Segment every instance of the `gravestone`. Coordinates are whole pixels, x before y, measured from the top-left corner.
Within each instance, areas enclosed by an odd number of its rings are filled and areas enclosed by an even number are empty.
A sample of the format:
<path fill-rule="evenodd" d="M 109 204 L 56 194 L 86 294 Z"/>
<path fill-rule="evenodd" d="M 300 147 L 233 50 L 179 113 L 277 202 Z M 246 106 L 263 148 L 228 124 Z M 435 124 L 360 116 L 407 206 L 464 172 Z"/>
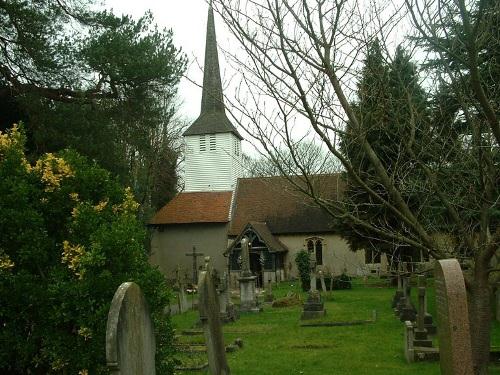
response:
<path fill-rule="evenodd" d="M 322 291 L 325 292 L 327 291 L 325 282 L 323 273 L 320 269 L 319 273 L 321 286 L 322 287 Z"/>
<path fill-rule="evenodd" d="M 393 298 L 391 306 L 393 309 L 397 307 L 401 299 L 404 295 L 401 275 L 402 267 L 401 262 L 398 263 L 397 276 L 397 289 Z"/>
<path fill-rule="evenodd" d="M 414 332 L 414 346 L 423 347 L 432 347 L 432 340 L 429 339 L 427 330 L 425 328 L 425 297 L 426 293 L 425 280 L 425 275 L 418 275 L 418 303 L 417 324 L 416 328 Z"/>
<path fill-rule="evenodd" d="M 258 305 L 256 291 L 256 276 L 253 276 L 250 269 L 249 244 L 248 238 L 244 237 L 241 241 L 242 255 L 241 253 L 242 261 L 242 271 L 241 275 L 238 279 L 240 287 L 240 311 L 245 312 L 259 312 L 262 310 Z"/>
<path fill-rule="evenodd" d="M 272 288 L 272 284 L 271 280 L 268 280 L 268 282 L 266 286 L 264 301 L 265 299 L 265 302 L 273 302 L 274 300 L 274 298 Z"/>
<path fill-rule="evenodd" d="M 436 262 L 435 269 L 435 283 L 439 341 L 441 374 L 446 375 L 472 375 L 471 339 L 469 325 L 467 299 L 464 278 L 460 265 L 456 259 L 447 259 Z"/>
<path fill-rule="evenodd" d="M 138 285 L 132 282 L 127 282 L 120 285 L 114 295 L 108 315 L 106 334 L 106 356 L 107 366 L 112 375 L 155 375 L 155 356 L 156 348 L 153 324 L 146 301 L 142 292 Z"/>
<path fill-rule="evenodd" d="M 411 301 L 411 292 L 410 277 L 404 277 L 403 281 L 404 281 L 403 285 L 404 289 L 404 297 L 400 301 L 401 303 L 399 309 L 399 317 L 401 321 L 412 321 L 412 322 L 416 320 L 416 310 Z"/>
<path fill-rule="evenodd" d="M 405 329 L 404 333 L 405 345 L 405 357 L 408 363 L 411 363 L 415 361 L 414 340 L 414 328 L 411 321 L 405 321 Z"/>
<path fill-rule="evenodd" d="M 219 289 L 220 314 L 221 320 L 225 323 L 235 321 L 238 319 L 238 314 L 233 303 L 232 303 L 230 298 L 229 279 L 227 271 L 224 271 L 223 275 L 222 275 L 220 284 Z"/>
<path fill-rule="evenodd" d="M 177 266 L 176 271 L 176 275 L 177 285 L 179 289 L 178 296 L 177 294 L 179 313 L 183 313 L 189 310 L 189 306 L 185 290 L 185 286 L 181 274 L 181 270 L 179 266 Z"/>
<path fill-rule="evenodd" d="M 230 370 L 226 359 L 222 328 L 222 324 L 220 318 L 220 308 L 217 291 L 215 285 L 213 269 L 210 263 L 210 257 L 205 257 L 205 269 L 199 275 L 198 287 L 199 299 L 198 307 L 201 324 L 203 328 L 206 344 L 210 374 L 215 375 L 230 375 Z"/>
<path fill-rule="evenodd" d="M 325 316 L 326 312 L 324 308 L 324 304 L 321 298 L 320 292 L 316 290 L 316 262 L 314 259 L 310 259 L 310 279 L 311 281 L 310 286 L 310 290 L 308 293 L 308 297 L 304 304 L 301 318 L 302 320 L 319 318 Z"/>

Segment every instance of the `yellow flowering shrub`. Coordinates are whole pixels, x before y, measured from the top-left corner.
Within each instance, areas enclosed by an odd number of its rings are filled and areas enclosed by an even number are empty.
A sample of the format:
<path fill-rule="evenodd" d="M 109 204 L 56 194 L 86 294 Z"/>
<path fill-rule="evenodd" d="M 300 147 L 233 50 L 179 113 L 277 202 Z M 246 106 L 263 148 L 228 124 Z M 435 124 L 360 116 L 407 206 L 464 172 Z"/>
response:
<path fill-rule="evenodd" d="M 16 365 L 20 373 L 31 373 L 34 368 L 37 374 L 106 374 L 104 339 L 106 331 L 106 318 L 113 293 L 122 282 L 134 281 L 141 285 L 150 306 L 160 338 L 156 356 L 162 357 L 161 366 L 172 370 L 157 373 L 172 373 L 174 362 L 171 354 L 173 333 L 163 312 L 168 303 L 169 294 L 163 275 L 149 265 L 143 246 L 146 234 L 144 228 L 135 215 L 138 205 L 130 188 L 125 190 L 114 177 L 91 161 L 71 150 L 45 155 L 31 165 L 24 152 L 25 137 L 22 126 L 0 134 L 0 251 L 0 315 L 2 319 L 2 341 L 6 345 L 0 345 L 0 374 Z M 26 309 L 26 301 L 30 301 L 30 308 Z"/>
<path fill-rule="evenodd" d="M 2 270 L 7 271 L 11 270 L 14 266 L 15 265 L 14 263 L 7 254 L 1 253 L 0 254 L 0 271 Z"/>
<path fill-rule="evenodd" d="M 116 213 L 132 214 L 136 214 L 138 209 L 140 205 L 135 201 L 134 196 L 130 187 L 125 188 L 125 197 L 122 203 L 113 206 L 113 212 Z"/>
<path fill-rule="evenodd" d="M 85 250 L 84 246 L 78 245 L 71 245 L 66 239 L 63 243 L 62 263 L 67 264 L 68 268 L 76 274 L 79 278 L 83 278 L 84 270 L 80 268 L 80 264 L 82 260 L 82 258 L 85 254 Z"/>
<path fill-rule="evenodd" d="M 86 341 L 92 338 L 92 331 L 90 328 L 86 327 L 80 327 L 78 331 L 78 334 L 83 337 L 85 341 Z"/>
<path fill-rule="evenodd" d="M 70 166 L 64 159 L 55 156 L 51 153 L 47 153 L 41 158 L 37 161 L 33 170 L 41 176 L 41 180 L 46 186 L 44 191 L 50 192 L 60 187 L 62 178 L 74 177 L 74 173 Z"/>
<path fill-rule="evenodd" d="M 24 145 L 24 138 L 22 133 L 21 133 L 17 124 L 15 124 L 10 131 L 4 132 L 0 132 L 0 158 L 5 155 L 6 152 L 12 149 L 22 149 Z"/>

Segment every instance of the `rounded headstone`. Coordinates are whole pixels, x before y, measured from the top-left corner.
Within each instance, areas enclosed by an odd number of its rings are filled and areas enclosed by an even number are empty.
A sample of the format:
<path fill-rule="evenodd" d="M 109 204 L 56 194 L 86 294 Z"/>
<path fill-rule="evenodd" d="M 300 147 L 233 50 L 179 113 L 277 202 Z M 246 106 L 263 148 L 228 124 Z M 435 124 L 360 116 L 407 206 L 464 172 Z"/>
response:
<path fill-rule="evenodd" d="M 155 354 L 156 350 L 154 330 L 146 300 L 139 286 L 132 282 L 127 282 L 120 285 L 113 298 L 108 316 L 106 332 L 106 355 L 107 365 L 113 375 L 155 375 Z"/>

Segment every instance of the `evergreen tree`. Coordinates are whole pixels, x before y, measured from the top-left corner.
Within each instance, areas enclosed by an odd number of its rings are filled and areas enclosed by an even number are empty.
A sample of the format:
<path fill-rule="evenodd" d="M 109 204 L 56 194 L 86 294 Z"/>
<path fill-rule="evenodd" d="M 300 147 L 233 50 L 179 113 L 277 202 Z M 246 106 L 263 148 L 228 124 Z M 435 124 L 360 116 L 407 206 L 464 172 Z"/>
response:
<path fill-rule="evenodd" d="M 388 194 L 376 177 L 372 166 L 359 146 L 360 137 L 366 137 L 388 172 L 413 209 L 422 209 L 425 204 L 421 194 L 425 193 L 425 186 L 421 186 L 421 176 L 414 168 L 413 159 L 407 151 L 410 141 L 413 147 L 424 158 L 430 157 L 429 143 L 425 141 L 429 136 L 429 113 L 426 94 L 419 84 L 418 72 L 404 48 L 398 47 L 392 62 L 386 62 L 378 41 L 376 39 L 368 48 L 357 91 L 358 100 L 352 104 L 363 130 L 362 134 L 355 133 L 348 123 L 345 136 L 341 140 L 341 149 L 366 184 L 387 200 Z M 344 197 L 344 205 L 347 210 L 357 212 L 358 217 L 386 231 L 403 231 L 400 220 L 393 215 L 384 204 L 376 200 L 361 187 L 348 180 Z M 396 262 L 403 259 L 409 261 L 417 254 L 411 248 L 395 241 L 389 243 L 381 239 L 375 239 L 367 232 L 352 222 L 344 220 L 337 222 L 342 228 L 343 237 L 350 243 L 352 250 L 365 249 L 367 253 L 367 258 L 378 257 L 383 252 L 395 257 Z"/>

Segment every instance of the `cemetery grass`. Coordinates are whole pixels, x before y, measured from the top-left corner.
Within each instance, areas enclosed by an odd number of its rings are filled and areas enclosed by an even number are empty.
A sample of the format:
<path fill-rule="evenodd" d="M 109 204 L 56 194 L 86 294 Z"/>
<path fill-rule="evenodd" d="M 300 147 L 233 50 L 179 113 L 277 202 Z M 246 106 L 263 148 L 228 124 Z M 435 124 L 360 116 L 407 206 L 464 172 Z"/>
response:
<path fill-rule="evenodd" d="M 244 342 L 243 349 L 227 354 L 231 373 L 237 375 L 278 375 L 299 374 L 308 375 L 327 374 L 331 375 L 342 374 L 378 374 L 382 375 L 401 374 L 440 374 L 439 362 L 407 364 L 404 357 L 403 342 L 403 324 L 394 316 L 390 304 L 395 289 L 384 286 L 379 279 L 370 279 L 367 284 L 355 279 L 352 290 L 341 290 L 323 294 L 327 316 L 319 321 L 340 321 L 365 320 L 371 319 L 373 310 L 378 310 L 377 322 L 364 325 L 333 327 L 300 327 L 301 305 L 282 308 L 273 308 L 269 305 L 264 304 L 264 311 L 259 314 L 243 314 L 237 322 L 223 325 L 226 346 L 238 338 L 242 338 Z M 191 311 L 173 317 L 173 322 L 179 334 L 182 330 L 192 329 L 198 317 L 197 312 Z M 302 301 L 306 296 L 297 283 L 282 283 L 272 291 L 276 299 L 291 291 L 301 294 Z M 206 362 L 206 354 L 189 354 L 181 353 L 177 356 L 183 363 L 198 364 Z M 500 326 L 495 322 L 492 337 L 492 345 L 500 345 Z M 203 336 L 181 336 L 179 342 L 203 342 Z M 435 311 L 433 290 L 429 287 L 429 310 L 435 317 Z M 500 374 L 500 367 L 491 366 L 490 374 Z M 195 372 L 179 371 L 178 374 L 192 374 L 205 372 Z"/>

